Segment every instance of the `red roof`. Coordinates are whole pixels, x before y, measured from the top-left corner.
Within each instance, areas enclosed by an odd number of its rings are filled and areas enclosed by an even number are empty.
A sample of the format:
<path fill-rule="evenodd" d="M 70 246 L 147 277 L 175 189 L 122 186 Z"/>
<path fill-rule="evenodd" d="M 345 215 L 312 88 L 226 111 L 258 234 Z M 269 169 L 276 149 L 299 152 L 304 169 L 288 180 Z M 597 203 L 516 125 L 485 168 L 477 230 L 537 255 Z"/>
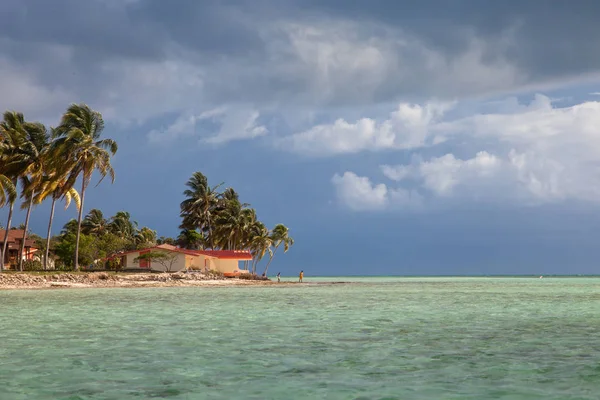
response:
<path fill-rule="evenodd" d="M 118 253 L 111 256 L 109 258 L 119 257 L 128 254 L 139 252 L 145 252 L 153 250 L 162 250 L 171 251 L 188 255 L 203 255 L 220 259 L 252 260 L 252 256 L 250 252 L 246 251 L 228 250 L 192 250 L 184 249 L 169 245 L 160 245 L 152 247 L 138 250 L 134 250 Z"/>
<path fill-rule="evenodd" d="M 252 260 L 252 256 L 249 251 L 233 250 L 195 250 L 196 253 L 221 259 L 227 259 L 248 260 Z"/>

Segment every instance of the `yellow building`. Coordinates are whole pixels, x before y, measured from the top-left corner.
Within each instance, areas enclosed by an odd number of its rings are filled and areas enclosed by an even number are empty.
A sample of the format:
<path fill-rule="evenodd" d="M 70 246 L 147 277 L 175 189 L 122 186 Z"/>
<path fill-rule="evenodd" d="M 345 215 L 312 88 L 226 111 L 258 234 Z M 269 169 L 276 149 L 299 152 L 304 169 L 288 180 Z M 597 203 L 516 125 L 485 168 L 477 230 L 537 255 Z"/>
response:
<path fill-rule="evenodd" d="M 113 259 L 120 258 L 121 269 L 131 270 L 173 272 L 188 270 L 208 271 L 213 270 L 221 272 L 227 275 L 236 275 L 240 273 L 248 273 L 248 271 L 243 269 L 240 265 L 240 261 L 253 260 L 249 251 L 217 250 L 191 250 L 183 249 L 170 245 L 164 244 L 150 248 L 118 253 L 108 258 Z M 147 259 L 137 260 L 140 256 L 150 252 L 159 252 L 165 255 L 159 259 Z"/>

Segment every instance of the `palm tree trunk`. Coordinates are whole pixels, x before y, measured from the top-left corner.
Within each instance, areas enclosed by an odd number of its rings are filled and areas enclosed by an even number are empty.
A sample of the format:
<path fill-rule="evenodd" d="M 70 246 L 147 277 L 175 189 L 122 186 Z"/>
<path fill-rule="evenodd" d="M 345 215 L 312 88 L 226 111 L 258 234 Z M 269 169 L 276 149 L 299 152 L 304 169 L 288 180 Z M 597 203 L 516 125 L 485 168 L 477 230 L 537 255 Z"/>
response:
<path fill-rule="evenodd" d="M 252 271 L 253 274 L 256 274 L 256 272 L 259 260 L 258 255 L 254 258 L 253 262 Z"/>
<path fill-rule="evenodd" d="M 27 234 L 29 223 L 31 211 L 33 204 L 33 192 L 30 197 L 29 205 L 28 206 L 26 215 L 24 231 L 22 240 L 19 253 L 19 271 L 22 272 L 23 270 L 23 256 L 25 247 L 25 243 L 27 236 Z"/>
<path fill-rule="evenodd" d="M 274 250 L 266 266 L 263 274 L 266 275 L 268 270 L 269 266 L 273 259 L 279 246 L 280 245 L 276 245 Z"/>
<path fill-rule="evenodd" d="M 83 214 L 84 201 L 86 185 L 85 178 L 85 169 L 82 175 L 82 183 L 81 202 L 78 215 L 78 224 L 76 236 L 75 252 L 74 257 L 74 270 L 79 272 L 78 254 L 79 256 L 79 245 L 81 229 L 81 226 Z"/>
<path fill-rule="evenodd" d="M 0 271 L 4 271 L 4 261 L 7 253 L 8 237 L 9 232 L 11 225 L 13 213 L 14 206 L 14 202 L 13 201 L 10 205 L 7 223 L 6 229 L 3 241 L 2 251 L 0 259 Z"/>
<path fill-rule="evenodd" d="M 210 221 L 208 222 L 209 236 L 209 240 L 211 248 L 211 250 L 214 250 L 214 240 L 212 232 L 212 227 Z"/>
<path fill-rule="evenodd" d="M 53 220 L 55 208 L 56 198 L 53 194 L 52 199 L 51 208 L 49 221 L 47 235 L 45 252 L 43 269 L 46 270 L 48 269 L 49 249 L 51 236 L 51 231 Z"/>

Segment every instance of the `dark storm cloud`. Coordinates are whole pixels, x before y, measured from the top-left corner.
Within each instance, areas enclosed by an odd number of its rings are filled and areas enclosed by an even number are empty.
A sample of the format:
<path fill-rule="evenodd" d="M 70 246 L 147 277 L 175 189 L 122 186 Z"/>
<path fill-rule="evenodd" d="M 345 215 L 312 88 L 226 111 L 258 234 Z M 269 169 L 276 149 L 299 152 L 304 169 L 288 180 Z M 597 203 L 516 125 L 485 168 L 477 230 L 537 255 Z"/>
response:
<path fill-rule="evenodd" d="M 375 0 L 367 2 L 354 2 L 342 0 L 297 0 L 295 6 L 312 15 L 326 15 L 364 21 L 373 21 L 401 28 L 450 56 L 464 50 L 466 45 L 464 33 L 469 30 L 482 39 L 493 40 L 514 29 L 514 44 L 507 53 L 508 58 L 524 69 L 534 78 L 560 77 L 597 71 L 600 67 L 600 2 L 593 0 L 581 0 L 574 2 L 565 2 L 549 0 L 533 0 L 529 1 L 511 0 L 498 1 L 460 0 L 441 1 L 437 0 L 401 1 L 387 0 Z"/>
<path fill-rule="evenodd" d="M 147 21 L 137 18 L 134 12 L 130 12 L 131 6 L 120 5 L 112 5 L 108 2 L 96 1 L 60 0 L 47 1 L 42 0 L 7 0 L 0 3 L 0 14 L 4 16 L 0 29 L 0 36 L 18 42 L 32 42 L 72 46 L 107 56 L 156 58 L 162 56 L 165 38 L 162 32 Z"/>
<path fill-rule="evenodd" d="M 572 3 L 542 0 L 493 2 L 473 0 L 433 1 L 264 0 L 195 1 L 191 0 L 88 0 L 4 0 L 0 5 L 3 22 L 0 26 L 0 51 L 2 56 L 35 73 L 33 80 L 49 85 L 63 85 L 79 92 L 86 86 L 92 92 L 105 86 L 116 70 L 107 73 L 103 66 L 107 61 L 126 60 L 151 63 L 167 60 L 186 61 L 202 70 L 204 77 L 203 100 L 216 104 L 236 101 L 266 104 L 298 103 L 312 105 L 368 104 L 406 99 L 418 101 L 431 96 L 446 98 L 484 94 L 531 84 L 560 81 L 600 70 L 600 2 L 582 0 Z M 305 27 L 315 26 L 322 31 L 323 45 L 317 43 L 300 56 L 287 27 L 295 23 Z M 328 55 L 328 60 L 338 64 L 323 67 L 322 50 L 338 51 L 345 39 L 351 45 L 345 54 Z M 354 65 L 366 61 L 371 53 L 359 51 L 367 46 L 375 46 L 381 59 L 376 64 Z M 68 65 L 63 55 L 47 46 L 58 45 L 69 48 Z"/>

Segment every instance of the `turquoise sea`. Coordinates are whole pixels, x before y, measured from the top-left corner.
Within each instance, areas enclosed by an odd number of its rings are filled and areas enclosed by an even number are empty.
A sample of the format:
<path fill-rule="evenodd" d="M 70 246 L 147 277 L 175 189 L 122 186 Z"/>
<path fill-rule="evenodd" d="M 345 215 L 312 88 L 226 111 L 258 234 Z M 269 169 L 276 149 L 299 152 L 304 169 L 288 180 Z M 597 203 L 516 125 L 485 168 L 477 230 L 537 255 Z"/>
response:
<path fill-rule="evenodd" d="M 306 278 L 304 285 L 282 285 L 278 287 L 104 289 L 33 291 L 0 291 L 0 400 L 113 399 L 429 399 L 600 399 L 600 278 Z M 352 283 L 328 285 L 328 281 L 348 281 Z"/>

